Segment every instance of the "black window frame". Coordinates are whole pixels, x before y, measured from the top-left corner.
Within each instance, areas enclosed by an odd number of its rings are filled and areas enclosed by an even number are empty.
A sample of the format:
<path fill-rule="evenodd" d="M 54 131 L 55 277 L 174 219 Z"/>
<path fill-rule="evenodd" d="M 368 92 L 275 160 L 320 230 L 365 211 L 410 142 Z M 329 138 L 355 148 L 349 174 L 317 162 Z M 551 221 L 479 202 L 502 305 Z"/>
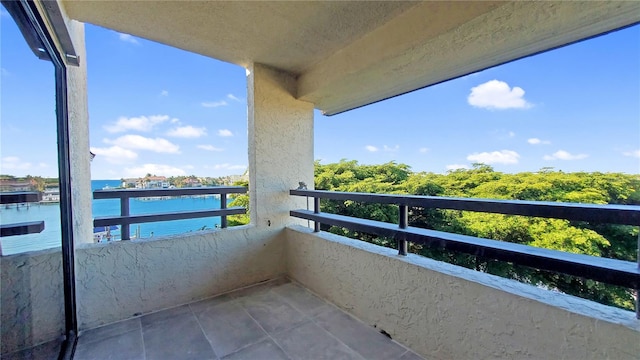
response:
<path fill-rule="evenodd" d="M 62 263 L 63 269 L 65 337 L 60 350 L 59 359 L 72 359 L 77 341 L 78 328 L 75 280 L 75 265 L 73 229 L 73 211 L 72 207 L 70 145 L 67 87 L 67 65 L 65 59 L 72 65 L 78 65 L 79 61 L 72 48 L 68 48 L 70 43 L 70 39 L 66 31 L 62 39 L 52 30 L 47 27 L 46 14 L 41 13 L 33 0 L 22 0 L 18 1 L 2 0 L 2 4 L 10 14 L 18 26 L 29 46 L 38 58 L 51 61 L 54 65 L 55 77 L 55 92 L 58 164 L 58 172 L 60 195 Z M 57 47 L 54 39 L 61 40 L 57 42 L 67 46 L 64 54 Z M 59 12 L 53 22 L 60 24 L 61 18 Z"/>

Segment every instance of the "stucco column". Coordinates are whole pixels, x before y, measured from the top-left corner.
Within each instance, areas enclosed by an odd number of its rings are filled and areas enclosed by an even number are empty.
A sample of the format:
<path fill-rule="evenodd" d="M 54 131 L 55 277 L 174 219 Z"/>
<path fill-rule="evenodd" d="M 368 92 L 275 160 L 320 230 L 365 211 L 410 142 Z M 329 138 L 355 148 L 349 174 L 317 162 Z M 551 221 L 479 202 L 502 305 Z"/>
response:
<path fill-rule="evenodd" d="M 87 63 L 85 41 L 84 23 L 68 19 L 63 11 L 64 18 L 76 52 L 79 57 L 79 66 L 67 65 L 67 90 L 68 107 L 71 186 L 73 217 L 73 235 L 75 244 L 93 242 L 92 209 L 91 176 L 89 145 L 89 121 L 87 97 Z"/>
<path fill-rule="evenodd" d="M 248 122 L 250 215 L 252 224 L 261 227 L 282 228 L 288 224 L 302 222 L 289 216 L 289 210 L 306 207 L 306 199 L 289 195 L 289 190 L 298 187 L 298 183 L 302 181 L 306 183 L 309 189 L 313 188 L 314 171 L 313 142 L 313 103 L 296 100 L 295 96 L 297 83 L 295 77 L 290 74 L 259 64 L 253 64 L 247 68 L 248 96 Z"/>

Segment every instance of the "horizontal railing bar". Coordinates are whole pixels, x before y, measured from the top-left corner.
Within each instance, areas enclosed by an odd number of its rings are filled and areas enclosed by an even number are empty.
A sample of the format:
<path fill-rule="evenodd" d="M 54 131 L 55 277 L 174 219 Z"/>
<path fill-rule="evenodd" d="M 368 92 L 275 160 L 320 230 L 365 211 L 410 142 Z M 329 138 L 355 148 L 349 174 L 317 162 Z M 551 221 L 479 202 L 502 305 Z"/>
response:
<path fill-rule="evenodd" d="M 173 196 L 196 195 L 230 194 L 236 193 L 239 194 L 247 193 L 247 188 L 240 186 L 221 186 L 219 187 L 208 187 L 186 188 L 164 189 L 117 189 L 97 190 L 93 191 L 93 195 L 94 199 L 134 198 L 139 197 Z"/>
<path fill-rule="evenodd" d="M 0 204 L 12 204 L 19 203 L 38 202 L 42 200 L 42 192 L 0 192 Z"/>
<path fill-rule="evenodd" d="M 381 194 L 342 192 L 315 190 L 290 190 L 291 195 L 315 197 L 327 199 L 402 205 L 417 207 L 445 209 L 528 216 L 605 223 L 629 225 L 640 225 L 640 206 L 608 204 L 608 205 L 572 203 L 534 201 L 459 198 L 394 194 Z"/>
<path fill-rule="evenodd" d="M 43 231 L 45 226 L 44 221 L 35 221 L 33 222 L 28 222 L 8 224 L 0 225 L 0 237 L 23 235 L 30 234 L 39 233 Z"/>
<path fill-rule="evenodd" d="M 98 217 L 94 219 L 94 227 L 114 225 L 128 225 L 142 223 L 156 222 L 178 220 L 198 218 L 224 216 L 240 214 L 246 214 L 246 209 L 242 207 L 232 207 L 232 208 L 201 211 L 179 211 L 168 213 L 149 214 L 141 215 Z"/>
<path fill-rule="evenodd" d="M 630 288 L 640 288 L 640 270 L 635 262 L 625 261 L 571 253 L 494 240 L 449 233 L 413 227 L 401 229 L 395 224 L 325 213 L 316 214 L 308 210 L 297 210 L 289 212 L 291 216 L 350 229 L 380 236 L 395 238 L 402 236 L 408 241 L 432 247 L 437 247 L 532 267 L 581 277 Z"/>

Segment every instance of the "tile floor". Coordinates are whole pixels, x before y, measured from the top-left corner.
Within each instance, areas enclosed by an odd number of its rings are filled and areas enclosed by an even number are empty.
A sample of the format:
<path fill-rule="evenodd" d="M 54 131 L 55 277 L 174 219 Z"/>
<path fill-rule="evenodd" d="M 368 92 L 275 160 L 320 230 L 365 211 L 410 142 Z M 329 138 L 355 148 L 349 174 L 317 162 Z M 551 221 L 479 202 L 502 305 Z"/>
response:
<path fill-rule="evenodd" d="M 53 341 L 39 345 L 32 348 L 0 356 L 0 360 L 57 360 L 60 352 L 63 339 Z"/>
<path fill-rule="evenodd" d="M 329 303 L 312 294 L 304 288 L 287 280 L 281 280 L 262 284 L 213 298 L 181 306 L 87 331 L 80 336 L 74 359 L 79 360 L 118 359 L 178 359 L 182 360 L 201 359 L 262 359 L 266 360 L 291 359 L 397 359 L 407 360 L 422 359 L 419 356 Z"/>

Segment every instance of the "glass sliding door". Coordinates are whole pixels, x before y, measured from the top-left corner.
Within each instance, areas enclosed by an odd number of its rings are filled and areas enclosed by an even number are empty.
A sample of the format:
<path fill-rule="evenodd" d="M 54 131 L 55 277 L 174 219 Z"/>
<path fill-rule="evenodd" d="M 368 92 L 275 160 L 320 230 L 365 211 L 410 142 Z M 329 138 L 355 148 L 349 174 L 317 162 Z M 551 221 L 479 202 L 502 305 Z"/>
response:
<path fill-rule="evenodd" d="M 32 1 L 3 1 L 0 10 L 1 55 L 0 160 L 0 222 L 3 230 L 0 239 L 1 291 L 1 353 L 3 358 L 8 354 L 28 358 L 56 358 L 68 348 L 72 349 L 76 333 L 70 192 L 67 113 L 66 106 L 66 67 L 53 44 L 53 36 L 45 29 L 43 16 Z"/>

